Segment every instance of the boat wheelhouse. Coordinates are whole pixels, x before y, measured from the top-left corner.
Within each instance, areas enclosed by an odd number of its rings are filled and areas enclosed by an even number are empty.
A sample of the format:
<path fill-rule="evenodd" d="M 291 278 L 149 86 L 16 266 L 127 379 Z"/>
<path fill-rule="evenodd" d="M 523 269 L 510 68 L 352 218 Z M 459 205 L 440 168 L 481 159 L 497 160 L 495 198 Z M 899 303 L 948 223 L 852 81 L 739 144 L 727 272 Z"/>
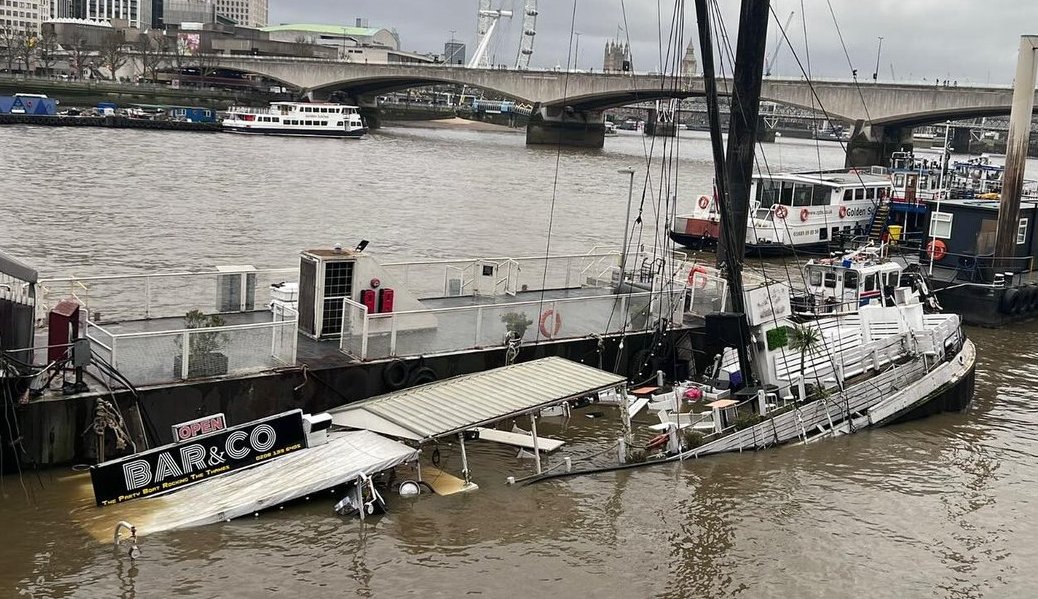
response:
<path fill-rule="evenodd" d="M 357 138 L 366 134 L 367 130 L 356 106 L 327 103 L 274 102 L 267 108 L 234 107 L 229 110 L 227 118 L 223 122 L 223 129 L 228 132 L 252 134 Z"/>
<path fill-rule="evenodd" d="M 870 229 L 877 209 L 891 193 L 890 178 L 883 172 L 878 174 L 867 170 L 841 170 L 778 174 L 755 178 L 751 188 L 750 217 L 747 227 L 746 246 L 748 255 L 780 254 L 795 251 L 826 251 L 833 240 L 864 236 Z M 691 213 L 677 216 L 670 232 L 671 238 L 681 245 L 697 250 L 716 247 L 720 226 L 720 214 L 715 199 L 710 196 L 700 195 Z"/>

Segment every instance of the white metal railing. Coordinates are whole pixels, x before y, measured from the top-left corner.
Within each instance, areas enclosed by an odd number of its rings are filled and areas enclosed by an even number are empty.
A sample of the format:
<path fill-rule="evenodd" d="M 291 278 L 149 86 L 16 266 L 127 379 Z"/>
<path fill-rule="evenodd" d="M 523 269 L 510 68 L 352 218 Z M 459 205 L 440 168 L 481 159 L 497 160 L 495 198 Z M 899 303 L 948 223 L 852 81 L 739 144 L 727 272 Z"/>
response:
<path fill-rule="evenodd" d="M 135 386 L 166 383 L 195 378 L 257 372 L 279 367 L 295 365 L 297 345 L 297 314 L 290 308 L 277 308 L 272 322 L 200 328 L 147 331 L 120 332 L 87 320 L 86 335 L 94 352 L 105 359 Z"/>
<path fill-rule="evenodd" d="M 61 299 L 71 296 L 82 303 L 94 321 L 114 321 L 182 316 L 188 311 L 201 308 L 208 312 L 236 312 L 268 309 L 269 288 L 272 283 L 297 280 L 299 271 L 295 268 L 221 272 L 217 271 L 193 272 L 156 273 L 40 279 L 39 286 L 38 318 L 42 318 Z"/>
<path fill-rule="evenodd" d="M 680 322 L 685 288 L 662 292 L 615 294 L 501 303 L 490 303 L 467 306 L 375 314 L 369 314 L 366 307 L 347 298 L 344 303 L 340 350 L 363 360 L 434 354 L 504 346 L 510 330 L 519 337 L 521 343 L 590 337 L 594 335 L 644 331 L 653 328 L 659 318 Z"/>

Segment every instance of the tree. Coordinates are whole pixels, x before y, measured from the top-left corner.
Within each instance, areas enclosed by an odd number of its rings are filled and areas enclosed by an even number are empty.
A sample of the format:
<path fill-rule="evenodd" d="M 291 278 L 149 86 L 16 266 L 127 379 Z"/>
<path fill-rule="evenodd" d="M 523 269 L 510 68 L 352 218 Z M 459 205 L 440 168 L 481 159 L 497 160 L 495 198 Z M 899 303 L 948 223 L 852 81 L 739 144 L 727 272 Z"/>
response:
<path fill-rule="evenodd" d="M 164 36 L 158 37 L 148 34 L 141 34 L 134 46 L 141 64 L 141 75 L 147 77 L 153 82 L 157 80 L 157 72 L 161 66 L 165 59 L 162 48 L 163 44 Z"/>
<path fill-rule="evenodd" d="M 23 67 L 23 73 L 29 73 L 31 69 L 33 60 L 36 54 L 37 48 L 37 39 L 35 33 L 29 30 L 25 30 L 16 34 L 15 44 L 19 61 Z"/>
<path fill-rule="evenodd" d="M 793 327 L 789 340 L 789 346 L 791 350 L 800 352 L 800 368 L 801 378 L 805 377 L 804 373 L 806 362 L 806 355 L 815 350 L 820 342 L 820 337 L 818 329 L 813 328 L 808 324 L 800 324 Z M 802 402 L 807 397 L 800 397 Z"/>
<path fill-rule="evenodd" d="M 12 29 L 0 23 L 0 43 L 3 47 L 4 57 L 6 60 L 6 70 L 10 73 L 13 69 L 14 63 L 18 57 L 17 44 L 17 33 Z"/>
<path fill-rule="evenodd" d="M 52 75 L 51 68 L 56 61 L 56 54 L 58 50 L 58 45 L 56 36 L 53 31 L 49 29 L 42 33 L 38 40 L 37 52 L 45 74 Z"/>
<path fill-rule="evenodd" d="M 202 86 L 205 87 L 205 78 L 214 74 L 218 58 L 216 54 L 209 52 L 205 52 L 200 49 L 193 57 L 193 64 L 198 70 Z"/>
<path fill-rule="evenodd" d="M 102 41 L 99 53 L 102 66 L 108 69 L 111 75 L 113 81 L 117 80 L 116 72 L 127 62 L 127 55 L 124 41 L 121 34 L 113 32 L 105 35 Z"/>
<path fill-rule="evenodd" d="M 73 79 L 77 80 L 81 78 L 83 71 L 86 67 L 85 60 L 87 53 L 85 36 L 78 31 L 73 33 L 68 44 L 64 45 L 68 53 L 70 73 Z"/>

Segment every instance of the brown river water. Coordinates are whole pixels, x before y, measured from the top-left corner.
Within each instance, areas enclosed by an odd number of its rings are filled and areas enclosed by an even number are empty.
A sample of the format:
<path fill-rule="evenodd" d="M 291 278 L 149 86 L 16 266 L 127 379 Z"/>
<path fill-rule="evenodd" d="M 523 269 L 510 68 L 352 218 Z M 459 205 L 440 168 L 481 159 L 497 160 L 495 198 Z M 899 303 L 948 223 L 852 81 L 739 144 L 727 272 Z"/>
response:
<path fill-rule="evenodd" d="M 505 486 L 505 476 L 532 471 L 511 449 L 479 444 L 469 452 L 478 492 L 448 497 L 391 498 L 389 515 L 361 524 L 333 513 L 334 497 L 323 497 L 225 524 L 145 536 L 135 563 L 110 548 L 110 532 L 117 515 L 93 507 L 87 475 L 66 467 L 2 478 L 0 496 L 0 597 L 461 597 L 1036 597 L 1038 591 L 1038 414 L 1032 405 L 1038 386 L 1038 325 L 1027 323 L 1003 331 L 969 329 L 978 349 L 977 396 L 969 410 L 812 444 L 519 487 Z M 299 249 L 370 239 L 369 252 L 396 259 L 474 255 L 538 255 L 550 240 L 552 252 L 583 252 L 598 244 L 617 246 L 626 206 L 627 178 L 615 170 L 629 166 L 644 170 L 646 140 L 632 133 L 609 139 L 601 152 L 524 147 L 522 134 L 389 128 L 358 142 L 134 131 L 7 127 L 0 129 L 0 246 L 52 276 L 171 270 L 248 263 L 261 267 L 291 266 Z M 685 132 L 681 140 L 677 190 L 684 209 L 711 185 L 710 149 L 705 134 Z M 843 156 L 837 144 L 781 139 L 763 150 L 772 171 L 841 166 Z M 591 420 L 578 411 L 570 421 L 544 421 L 541 431 L 572 442 L 562 453 L 589 454 L 612 438 L 611 418 Z M 460 471 L 460 455 L 444 446 L 445 470 Z M 653 189 L 658 189 L 659 161 L 653 160 Z M 648 200 L 643 220 L 655 222 Z"/>

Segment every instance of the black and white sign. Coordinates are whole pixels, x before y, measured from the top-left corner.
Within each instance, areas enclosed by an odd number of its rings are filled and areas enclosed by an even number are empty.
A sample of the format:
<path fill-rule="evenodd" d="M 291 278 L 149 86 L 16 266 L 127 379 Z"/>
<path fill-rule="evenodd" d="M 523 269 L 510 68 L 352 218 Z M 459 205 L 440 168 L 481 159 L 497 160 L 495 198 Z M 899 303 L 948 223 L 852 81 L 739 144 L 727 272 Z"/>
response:
<path fill-rule="evenodd" d="M 143 497 L 149 497 L 285 455 L 306 447 L 301 410 L 294 410 L 281 414 L 192 438 L 188 441 L 176 443 L 100 464 L 91 467 L 91 479 L 97 505 L 103 506 Z"/>

